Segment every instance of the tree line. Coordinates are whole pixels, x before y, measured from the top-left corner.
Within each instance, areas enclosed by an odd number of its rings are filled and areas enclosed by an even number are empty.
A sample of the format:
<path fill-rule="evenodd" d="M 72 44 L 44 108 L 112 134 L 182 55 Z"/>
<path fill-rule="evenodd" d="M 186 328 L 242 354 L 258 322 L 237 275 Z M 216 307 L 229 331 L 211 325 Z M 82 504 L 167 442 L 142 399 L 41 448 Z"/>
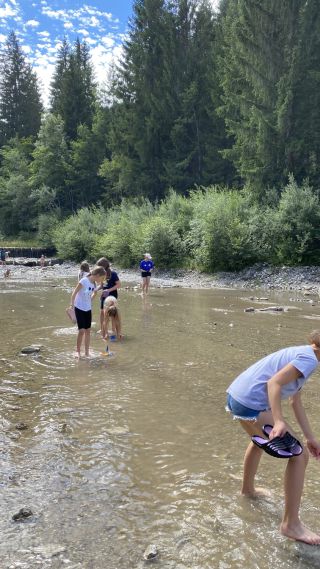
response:
<path fill-rule="evenodd" d="M 0 232 L 4 236 L 33 236 L 43 245 L 53 245 L 58 227 L 67 227 L 70 218 L 76 220 L 84 207 L 84 219 L 91 207 L 94 215 L 104 210 L 106 219 L 124 203 L 159 208 L 169 200 L 172 191 L 194 205 L 196 194 L 201 202 L 205 188 L 219 198 L 220 208 L 231 207 L 230 196 L 250 201 L 251 218 L 246 221 L 253 237 L 257 211 L 284 212 L 283 203 L 290 187 L 295 200 L 304 199 L 308 187 L 308 204 L 318 199 L 320 176 L 320 17 L 317 0 L 221 0 L 217 14 L 206 0 L 135 0 L 121 59 L 112 69 L 108 86 L 103 89 L 96 84 L 88 46 L 77 38 L 73 45 L 64 40 L 58 54 L 50 91 L 49 108 L 43 109 L 37 78 L 26 58 L 14 32 L 10 33 L 0 58 Z M 300 217 L 300 249 L 295 258 L 275 251 L 269 257 L 276 261 L 304 262 L 314 256 L 318 240 L 315 215 L 312 222 Z M 295 224 L 296 208 L 286 204 L 287 225 Z M 192 227 L 181 236 L 185 252 L 193 238 Z M 201 266 L 212 270 L 220 264 L 213 260 L 203 262 Z M 215 234 L 216 244 L 222 241 L 222 226 Z M 205 238 L 196 245 L 205 254 Z M 209 208 L 216 208 L 212 200 L 203 200 Z M 261 252 L 253 256 L 255 260 L 265 259 Z M 249 254 L 240 264 L 253 261 Z M 100 228 L 107 241 L 107 229 Z M 287 251 L 292 238 L 287 236 Z M 238 266 L 235 259 L 230 268 Z"/>

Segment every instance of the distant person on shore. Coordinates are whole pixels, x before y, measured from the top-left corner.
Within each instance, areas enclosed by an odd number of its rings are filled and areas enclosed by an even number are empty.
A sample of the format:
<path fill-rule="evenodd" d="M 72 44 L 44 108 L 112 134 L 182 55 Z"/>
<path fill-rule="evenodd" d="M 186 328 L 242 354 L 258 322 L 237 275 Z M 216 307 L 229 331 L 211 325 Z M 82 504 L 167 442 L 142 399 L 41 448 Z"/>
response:
<path fill-rule="evenodd" d="M 5 253 L 4 249 L 0 248 L 0 265 L 4 265 L 5 263 Z"/>
<path fill-rule="evenodd" d="M 46 259 L 43 253 L 40 258 L 39 263 L 42 270 L 45 267 L 46 263 Z"/>
<path fill-rule="evenodd" d="M 154 264 L 151 257 L 150 253 L 145 253 L 144 255 L 144 259 L 140 261 L 140 266 L 142 281 L 142 293 L 147 295 L 149 288 L 152 270 L 154 269 Z"/>
<path fill-rule="evenodd" d="M 80 265 L 80 267 L 78 273 L 78 281 L 80 281 L 83 277 L 88 275 L 90 272 L 90 267 L 88 262 L 87 261 L 83 261 Z"/>
<path fill-rule="evenodd" d="M 102 338 L 107 339 L 110 337 L 109 332 L 109 323 L 111 322 L 112 335 L 115 335 L 118 340 L 122 340 L 121 325 L 121 321 L 120 314 L 118 306 L 118 302 L 116 298 L 110 295 L 105 299 L 104 306 L 104 319 L 102 331 Z"/>
<path fill-rule="evenodd" d="M 98 290 L 103 290 L 100 299 L 100 327 L 101 331 L 103 330 L 104 316 L 104 304 L 105 300 L 110 294 L 117 299 L 118 297 L 118 289 L 122 286 L 118 276 L 117 272 L 112 270 L 109 261 L 106 257 L 102 257 L 96 262 L 96 266 L 101 266 L 105 269 L 106 273 L 106 282 L 101 285 Z"/>
<path fill-rule="evenodd" d="M 10 276 L 10 272 L 11 274 L 10 268 L 6 268 L 8 269 L 5 269 L 4 274 L 4 278 L 9 278 Z"/>
<path fill-rule="evenodd" d="M 300 504 L 303 491 L 305 472 L 310 455 L 320 460 L 320 444 L 313 433 L 302 402 L 301 392 L 302 388 L 312 373 L 318 368 L 320 359 L 320 331 L 316 330 L 309 335 L 309 344 L 282 349 L 261 359 L 238 376 L 227 389 L 227 408 L 239 422 L 247 434 L 253 438 L 246 450 L 244 460 L 242 494 L 252 498 L 264 492 L 255 488 L 255 477 L 263 451 L 272 456 L 287 460 L 284 485 L 285 501 L 283 518 L 280 527 L 281 533 L 286 537 L 312 545 L 320 545 L 320 536 L 304 526 L 299 517 Z M 292 435 L 292 429 L 283 416 L 281 401 L 289 398 L 296 419 L 306 439 L 305 449 Z M 263 475 L 264 479 L 272 480 L 264 470 Z"/>
<path fill-rule="evenodd" d="M 92 298 L 97 287 L 103 283 L 106 277 L 106 271 L 101 267 L 94 267 L 88 275 L 82 278 L 73 291 L 71 297 L 71 301 L 70 308 L 74 308 L 78 327 L 78 332 L 76 350 L 79 359 L 81 356 L 81 346 L 84 339 L 85 356 L 89 357 L 90 338 L 92 318 Z"/>

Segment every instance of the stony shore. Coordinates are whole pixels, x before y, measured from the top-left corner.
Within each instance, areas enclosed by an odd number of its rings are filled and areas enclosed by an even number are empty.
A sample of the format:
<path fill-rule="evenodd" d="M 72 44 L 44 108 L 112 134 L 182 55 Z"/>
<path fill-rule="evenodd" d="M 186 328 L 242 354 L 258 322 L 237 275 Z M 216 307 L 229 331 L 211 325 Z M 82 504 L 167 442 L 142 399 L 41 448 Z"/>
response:
<path fill-rule="evenodd" d="M 202 273 L 177 269 L 164 271 L 156 270 L 152 277 L 152 286 L 161 287 L 204 288 L 237 288 L 275 290 L 305 290 L 318 294 L 320 279 L 320 267 L 274 267 L 264 264 L 259 264 L 238 272 L 220 272 L 213 274 Z M 78 264 L 65 262 L 65 263 L 48 266 L 42 269 L 38 266 L 30 267 L 19 264 L 7 266 L 10 270 L 10 274 L 6 281 L 14 281 L 22 279 L 31 282 L 43 282 L 49 279 L 76 278 L 78 269 Z M 118 269 L 119 274 L 122 281 L 127 283 L 138 284 L 140 280 L 140 271 Z M 4 267 L 0 267 L 0 279 L 4 279 Z M 22 263 L 24 260 L 16 260 Z"/>

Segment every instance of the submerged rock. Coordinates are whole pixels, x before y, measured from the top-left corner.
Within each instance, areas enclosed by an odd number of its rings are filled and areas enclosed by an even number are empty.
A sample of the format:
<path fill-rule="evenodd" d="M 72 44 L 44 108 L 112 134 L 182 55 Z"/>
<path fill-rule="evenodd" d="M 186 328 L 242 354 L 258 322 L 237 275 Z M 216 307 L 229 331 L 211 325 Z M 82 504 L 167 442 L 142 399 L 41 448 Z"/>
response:
<path fill-rule="evenodd" d="M 158 556 L 159 552 L 157 546 L 153 544 L 152 544 L 148 546 L 144 552 L 143 557 L 146 561 L 149 561 L 154 559 Z"/>
<path fill-rule="evenodd" d="M 15 521 L 20 521 L 30 517 L 34 514 L 33 513 L 31 509 L 26 507 L 24 507 L 20 509 L 19 512 L 13 515 L 12 518 Z"/>
<path fill-rule="evenodd" d="M 18 430 L 24 430 L 28 429 L 28 425 L 22 422 L 20 422 L 16 424 L 15 427 Z"/>
<path fill-rule="evenodd" d="M 42 346 L 38 345 L 31 345 L 26 347 L 25 347 L 21 349 L 21 353 L 24 354 L 31 354 L 40 352 Z"/>

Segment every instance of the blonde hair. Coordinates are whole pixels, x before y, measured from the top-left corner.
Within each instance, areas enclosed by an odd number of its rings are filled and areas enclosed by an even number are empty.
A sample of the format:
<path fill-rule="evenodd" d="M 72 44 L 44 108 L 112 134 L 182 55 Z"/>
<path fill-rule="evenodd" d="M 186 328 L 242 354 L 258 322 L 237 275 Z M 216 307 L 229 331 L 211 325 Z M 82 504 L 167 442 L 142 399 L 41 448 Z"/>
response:
<path fill-rule="evenodd" d="M 316 345 L 320 350 L 320 330 L 314 330 L 309 334 L 308 339 L 309 343 Z"/>
<path fill-rule="evenodd" d="M 118 317 L 118 310 L 117 306 L 113 305 L 113 306 L 108 307 L 106 313 L 107 311 L 107 315 L 111 317 Z"/>

